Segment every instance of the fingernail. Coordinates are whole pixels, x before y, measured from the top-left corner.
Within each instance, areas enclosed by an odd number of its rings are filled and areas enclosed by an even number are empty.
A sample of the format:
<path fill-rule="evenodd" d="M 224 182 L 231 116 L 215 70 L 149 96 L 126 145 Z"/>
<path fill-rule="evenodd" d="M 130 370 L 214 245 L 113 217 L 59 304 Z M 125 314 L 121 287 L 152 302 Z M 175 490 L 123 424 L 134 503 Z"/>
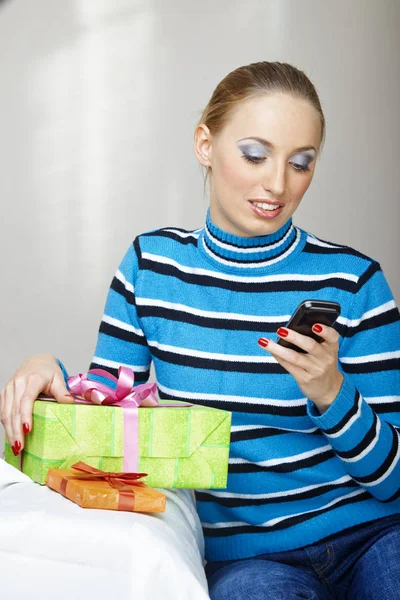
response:
<path fill-rule="evenodd" d="M 28 423 L 24 423 L 23 426 L 23 430 L 24 434 L 28 434 L 30 430 L 29 425 Z"/>
<path fill-rule="evenodd" d="M 19 450 L 20 451 L 22 446 L 20 442 L 18 441 L 16 441 L 14 445 L 15 448 L 18 454 Z"/>
<path fill-rule="evenodd" d="M 281 337 L 287 337 L 289 333 L 285 328 L 280 328 L 277 330 L 277 334 Z"/>
<path fill-rule="evenodd" d="M 267 347 L 268 344 L 268 340 L 265 338 L 259 338 L 258 343 L 259 345 L 263 347 Z"/>
<path fill-rule="evenodd" d="M 14 456 L 17 456 L 18 455 L 18 451 L 16 450 L 15 446 L 16 445 L 12 446 L 12 450 L 14 454 Z"/>
<path fill-rule="evenodd" d="M 323 329 L 319 324 L 314 324 L 312 328 L 313 331 L 317 333 L 321 333 Z"/>

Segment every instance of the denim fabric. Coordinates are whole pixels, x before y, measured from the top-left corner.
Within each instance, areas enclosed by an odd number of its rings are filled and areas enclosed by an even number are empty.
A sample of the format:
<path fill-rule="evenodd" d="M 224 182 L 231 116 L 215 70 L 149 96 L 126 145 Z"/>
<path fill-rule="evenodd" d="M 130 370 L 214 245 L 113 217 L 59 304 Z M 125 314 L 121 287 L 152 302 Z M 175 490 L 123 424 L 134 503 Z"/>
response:
<path fill-rule="evenodd" d="M 205 567 L 211 600 L 290 600 L 299 598 L 313 600 L 393 600 L 400 599 L 400 515 L 395 515 L 373 521 L 344 531 L 319 542 L 296 550 L 260 555 L 256 557 L 231 561 L 209 562 Z"/>

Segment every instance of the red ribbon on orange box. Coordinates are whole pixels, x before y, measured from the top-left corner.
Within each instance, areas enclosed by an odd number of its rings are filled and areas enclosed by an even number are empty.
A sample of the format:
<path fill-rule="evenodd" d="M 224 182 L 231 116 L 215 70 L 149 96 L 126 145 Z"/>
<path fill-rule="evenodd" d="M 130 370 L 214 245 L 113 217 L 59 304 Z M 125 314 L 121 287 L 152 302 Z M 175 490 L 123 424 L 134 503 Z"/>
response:
<path fill-rule="evenodd" d="M 145 484 L 138 480 L 146 476 L 148 473 L 121 472 L 123 473 L 108 472 L 100 470 L 80 461 L 70 467 L 80 472 L 74 475 L 63 477 L 60 487 L 60 493 L 65 497 L 68 481 L 72 479 L 93 480 L 104 480 L 119 491 L 118 510 L 134 511 L 135 493 L 129 486 L 143 487 Z"/>

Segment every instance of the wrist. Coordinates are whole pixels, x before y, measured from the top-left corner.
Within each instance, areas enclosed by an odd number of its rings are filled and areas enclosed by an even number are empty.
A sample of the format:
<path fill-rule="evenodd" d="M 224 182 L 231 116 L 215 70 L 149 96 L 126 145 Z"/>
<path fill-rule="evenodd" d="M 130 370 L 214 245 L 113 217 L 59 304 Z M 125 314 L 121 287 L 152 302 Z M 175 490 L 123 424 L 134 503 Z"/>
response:
<path fill-rule="evenodd" d="M 320 413 L 323 414 L 332 404 L 338 395 L 340 391 L 343 384 L 344 378 L 342 373 L 338 371 L 338 375 L 334 382 L 330 387 L 329 391 L 324 396 L 320 396 L 316 399 L 312 400 L 317 407 Z"/>

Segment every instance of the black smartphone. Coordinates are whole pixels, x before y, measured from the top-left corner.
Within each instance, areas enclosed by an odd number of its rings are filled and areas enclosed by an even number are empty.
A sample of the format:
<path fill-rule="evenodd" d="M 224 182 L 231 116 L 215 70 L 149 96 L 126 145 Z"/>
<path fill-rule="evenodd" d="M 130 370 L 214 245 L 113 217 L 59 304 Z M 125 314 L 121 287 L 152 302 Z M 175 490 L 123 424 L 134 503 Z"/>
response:
<path fill-rule="evenodd" d="M 311 337 L 320 343 L 324 340 L 312 331 L 312 326 L 316 323 L 320 323 L 331 327 L 340 314 L 341 310 L 340 304 L 336 302 L 317 300 L 305 300 L 299 305 L 287 324 L 286 327 L 291 329 L 301 334 Z M 277 343 L 283 346 L 297 351 L 303 353 L 307 352 L 282 338 L 279 338 Z"/>

